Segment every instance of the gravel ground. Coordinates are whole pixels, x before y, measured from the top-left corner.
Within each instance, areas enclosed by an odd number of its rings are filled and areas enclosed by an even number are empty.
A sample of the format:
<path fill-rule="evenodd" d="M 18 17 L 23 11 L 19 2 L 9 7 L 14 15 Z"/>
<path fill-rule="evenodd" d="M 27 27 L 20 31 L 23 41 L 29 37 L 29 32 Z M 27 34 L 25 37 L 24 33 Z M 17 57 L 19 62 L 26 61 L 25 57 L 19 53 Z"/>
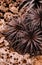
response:
<path fill-rule="evenodd" d="M 6 39 L 5 41 L 5 37 L 0 33 L 0 65 L 42 65 L 42 55 L 40 56 L 38 56 L 30 58 L 30 55 L 29 54 L 21 55 L 16 52 L 11 48 L 11 49 L 7 46 L 9 46 L 9 43 Z M 6 28 L 5 24 L 7 23 L 5 22 L 11 22 L 9 21 L 13 18 L 11 17 L 14 16 L 18 15 L 19 17 L 22 16 L 25 11 L 25 9 L 23 9 L 19 12 L 18 13 L 18 9 L 21 2 L 22 4 L 23 0 L 0 0 L 0 32 L 4 31 Z"/>

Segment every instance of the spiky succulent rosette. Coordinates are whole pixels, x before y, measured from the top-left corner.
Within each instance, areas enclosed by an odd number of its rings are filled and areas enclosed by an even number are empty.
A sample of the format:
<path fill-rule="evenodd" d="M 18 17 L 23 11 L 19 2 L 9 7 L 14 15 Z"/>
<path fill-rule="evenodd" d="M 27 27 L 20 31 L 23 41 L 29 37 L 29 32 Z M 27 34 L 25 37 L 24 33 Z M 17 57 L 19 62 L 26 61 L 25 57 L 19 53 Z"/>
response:
<path fill-rule="evenodd" d="M 29 53 L 30 55 L 42 55 L 42 7 L 40 3 L 40 7 L 35 8 L 35 6 L 32 6 L 32 3 L 34 0 L 31 2 L 29 6 L 27 5 L 28 8 L 27 11 L 24 13 L 25 16 L 24 17 L 23 16 L 19 18 L 17 16 L 15 18 L 12 18 L 12 20 L 9 23 L 7 23 L 8 30 L 2 33 L 5 35 L 6 40 L 9 42 L 10 45 L 10 49 L 12 47 L 15 51 L 17 51 L 18 53 L 20 53 L 20 54 L 26 54 L 26 53 Z M 30 8 L 29 7 L 30 6 Z M 30 5 L 31 5 L 31 6 Z M 32 6 L 32 7 L 31 7 Z"/>
<path fill-rule="evenodd" d="M 34 25 L 40 25 L 42 28 L 41 23 L 42 25 L 42 7 L 41 6 L 35 9 L 34 8 L 30 9 L 29 14 L 28 14 L 31 20 Z"/>
<path fill-rule="evenodd" d="M 10 48 L 11 47 L 16 51 L 21 54 L 24 54 L 29 53 L 31 55 L 38 55 L 42 54 L 42 31 L 39 26 L 35 25 L 35 27 L 30 20 L 29 20 L 27 16 L 27 20 L 25 17 L 24 21 L 19 22 L 19 20 L 12 20 L 10 24 L 8 22 L 7 26 L 9 26 L 9 30 L 8 31 L 3 33 L 5 35 L 6 39 L 6 41 L 7 39 L 10 44 Z"/>

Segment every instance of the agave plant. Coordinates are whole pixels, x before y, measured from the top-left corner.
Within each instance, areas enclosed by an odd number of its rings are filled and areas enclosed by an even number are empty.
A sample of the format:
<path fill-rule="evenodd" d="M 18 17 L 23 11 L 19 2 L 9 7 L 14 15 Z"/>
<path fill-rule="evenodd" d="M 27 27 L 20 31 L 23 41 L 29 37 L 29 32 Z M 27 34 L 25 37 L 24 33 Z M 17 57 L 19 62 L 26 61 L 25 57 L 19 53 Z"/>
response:
<path fill-rule="evenodd" d="M 39 24 L 40 25 L 42 21 L 42 8 L 41 5 L 39 9 L 39 6 L 37 9 L 33 9 L 33 7 L 29 12 L 29 16 L 32 21 L 33 24 L 35 25 Z"/>
<path fill-rule="evenodd" d="M 9 21 L 11 22 L 6 25 L 9 27 L 8 31 L 3 32 L 3 34 L 4 34 L 6 39 L 10 44 L 10 49 L 12 47 L 14 50 L 21 54 L 24 54 L 29 53 L 31 55 L 41 55 L 42 53 L 42 11 L 41 4 L 39 8 L 35 8 L 35 11 L 34 8 L 32 8 L 26 13 L 25 17 L 21 19 L 21 16 L 19 19 L 15 19 L 18 17 L 12 19 L 12 21 Z M 22 19 L 23 19 L 23 20 L 22 21 Z"/>
<path fill-rule="evenodd" d="M 23 21 L 19 23 L 19 21 L 17 21 L 13 22 L 14 26 L 13 27 L 11 23 L 9 30 L 6 32 L 4 32 L 4 34 L 6 38 L 7 41 L 8 39 L 8 43 L 9 42 L 11 47 L 13 48 L 19 53 L 23 54 L 28 53 L 32 55 L 42 54 L 42 31 L 39 26 L 34 25 L 36 26 L 32 25 L 31 21 L 30 21 L 26 19 L 26 20 Z M 29 21 L 29 22 L 28 23 L 28 21 Z M 8 24 L 8 26 L 9 26 L 9 25 Z"/>

